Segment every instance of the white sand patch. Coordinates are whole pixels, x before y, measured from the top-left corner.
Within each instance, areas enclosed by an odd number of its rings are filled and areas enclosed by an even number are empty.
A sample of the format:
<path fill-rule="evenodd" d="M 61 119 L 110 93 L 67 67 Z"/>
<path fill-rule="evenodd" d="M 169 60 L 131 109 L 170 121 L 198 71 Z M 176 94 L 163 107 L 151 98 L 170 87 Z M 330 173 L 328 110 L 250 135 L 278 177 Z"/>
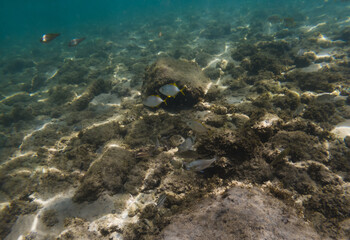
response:
<path fill-rule="evenodd" d="M 350 136 L 350 119 L 347 120 L 337 125 L 335 127 L 332 131 L 333 134 L 338 138 L 343 139 L 347 136 Z"/>
<path fill-rule="evenodd" d="M 98 231 L 101 226 L 117 226 L 121 228 L 128 223 L 136 222 L 139 218 L 137 216 L 129 217 L 129 212 L 133 206 L 133 205 L 138 204 L 139 201 L 144 200 L 140 194 L 135 198 L 131 196 L 127 199 L 125 199 L 126 207 L 121 214 L 114 214 L 115 208 L 115 201 L 120 198 L 120 194 L 114 195 L 115 196 L 104 195 L 94 202 L 90 203 L 86 202 L 78 204 L 72 201 L 73 191 L 70 191 L 58 194 L 52 198 L 45 200 L 32 196 L 35 202 L 43 207 L 35 214 L 20 216 L 13 227 L 11 233 L 6 238 L 6 240 L 13 239 L 24 239 L 24 236 L 30 233 L 36 235 L 40 240 L 50 236 L 54 237 L 60 234 L 64 229 L 64 220 L 68 217 L 79 217 L 91 222 L 89 226 L 89 231 Z M 54 210 L 58 221 L 53 227 L 47 227 L 42 220 L 43 213 L 48 210 Z"/>
<path fill-rule="evenodd" d="M 90 103 L 90 104 L 94 105 L 111 106 L 118 106 L 121 104 L 121 100 L 116 94 L 104 93 L 95 97 Z"/>

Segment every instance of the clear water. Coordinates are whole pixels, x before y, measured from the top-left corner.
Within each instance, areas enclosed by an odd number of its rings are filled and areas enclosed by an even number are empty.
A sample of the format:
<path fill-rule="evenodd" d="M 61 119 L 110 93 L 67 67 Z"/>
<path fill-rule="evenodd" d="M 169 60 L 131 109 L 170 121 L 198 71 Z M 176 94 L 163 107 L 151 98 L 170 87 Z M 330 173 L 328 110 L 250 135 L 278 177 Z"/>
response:
<path fill-rule="evenodd" d="M 132 203 L 156 203 L 158 197 L 174 190 L 161 185 L 144 192 L 123 187 L 109 192 L 110 196 L 88 203 L 71 202 L 91 164 L 111 149 L 122 146 L 132 152 L 136 159 L 146 159 L 144 173 L 147 177 L 156 165 L 149 159 L 158 158 L 160 153 L 147 151 L 155 147 L 171 152 L 178 139 L 191 139 L 194 145 L 204 136 L 197 136 L 194 129 L 186 127 L 186 121 L 196 120 L 219 131 L 226 129 L 235 133 L 240 126 L 238 122 L 248 118 L 254 119 L 251 128 L 258 125 L 260 118 L 264 127 L 273 125 L 276 118 L 262 119 L 264 111 L 276 115 L 285 123 L 293 120 L 317 126 L 306 130 L 301 127 L 294 129 L 312 137 L 321 155 L 298 153 L 291 154 L 281 146 L 271 150 L 290 160 L 290 165 L 301 162 L 314 161 L 324 165 L 340 181 L 339 185 L 348 200 L 350 194 L 344 190 L 350 179 L 349 147 L 343 137 L 349 136 L 350 100 L 349 48 L 350 36 L 350 1 L 294 0 L 138 0 L 68 1 L 64 0 L 8 1 L 2 0 L 0 6 L 0 213 L 13 220 L 0 228 L 0 238 L 17 239 L 35 235 L 37 239 L 53 239 L 64 230 L 63 222 L 66 217 L 86 217 L 90 223 L 113 212 L 115 218 L 109 221 L 123 225 L 125 221 L 131 221 Z M 142 105 L 144 70 L 162 56 L 196 62 L 210 80 L 211 86 L 216 86 L 221 92 L 205 98 L 204 106 L 223 105 L 228 112 L 219 116 L 226 116 L 224 125 L 215 125 L 202 105 L 194 110 L 193 106 L 170 112 L 183 121 L 182 129 L 167 129 L 167 125 L 156 133 L 150 134 L 148 140 L 141 139 L 133 132 L 145 115 L 162 114 L 164 104 L 153 110 Z M 239 46 L 247 43 L 259 47 L 254 50 L 269 49 L 269 56 L 284 68 L 277 73 L 267 67 L 269 74 L 247 67 L 255 53 L 248 53 Z M 225 179 L 250 182 L 258 185 L 266 182 L 250 176 L 221 176 L 225 165 L 218 162 L 214 169 L 185 177 L 200 178 L 204 186 L 214 176 Z M 107 81 L 111 84 L 90 99 L 85 107 L 71 108 L 91 87 L 97 78 Z M 316 76 L 322 80 L 308 85 L 292 75 L 295 70 L 301 72 L 302 76 L 319 72 L 334 77 L 323 86 L 322 74 Z M 45 209 L 56 209 L 58 213 L 58 224 L 53 227 L 44 226 L 39 218 Z M 14 201 L 20 199 L 29 204 L 33 201 L 43 208 L 26 214 L 24 206 L 19 212 L 9 212 Z M 170 163 L 174 172 L 183 174 L 182 159 L 209 159 L 214 156 L 203 156 L 194 151 L 190 157 L 173 158 Z M 299 197 L 316 196 L 325 182 L 313 180 L 318 191 L 303 191 L 293 185 L 284 187 Z M 338 228 L 350 215 L 342 212 L 341 197 L 330 208 L 340 209 L 341 214 L 334 216 L 316 209 L 327 218 L 335 217 Z M 278 101 L 277 96 L 297 93 L 299 106 L 291 107 Z M 61 33 L 57 38 L 46 44 L 39 42 L 40 38 L 46 33 Z M 264 94 L 276 100 L 271 105 L 253 102 Z M 316 226 L 324 229 L 324 235 L 342 239 L 341 231 L 334 233 L 325 226 Z M 124 133 L 105 138 L 117 125 L 127 129 Z M 272 174 L 261 178 L 267 181 L 277 179 L 288 186 L 288 181 Z M 331 106 L 319 114 L 308 111 L 313 106 Z M 72 38 L 87 38 L 76 47 L 67 46 Z M 233 63 L 237 71 L 231 73 L 219 64 Z M 309 52 L 312 56 L 307 64 L 297 62 L 298 57 L 306 56 Z M 245 109 L 245 104 L 257 106 L 264 110 L 255 114 L 250 108 Z M 115 206 L 119 200 L 129 206 L 119 212 Z M 328 138 L 319 133 L 319 129 L 337 134 Z M 153 119 L 140 133 L 156 127 Z M 260 140 L 261 146 L 273 140 L 272 135 Z M 237 48 L 242 50 L 243 58 L 232 59 L 237 55 Z M 263 152 L 268 167 L 274 162 Z M 288 51 L 284 51 L 272 43 L 282 43 Z M 86 141 L 80 136 L 93 131 Z M 273 81 L 271 85 L 257 82 L 261 80 Z M 235 114 L 241 114 L 239 121 L 232 120 Z M 67 174 L 59 179 L 56 172 Z M 169 205 L 163 197 L 164 206 L 170 209 Z M 122 238 L 119 231 L 113 239 Z M 226 154 L 219 157 L 235 158 Z M 160 182 L 165 182 L 166 176 L 162 176 Z M 329 186 L 336 186 L 335 179 Z M 57 178 L 52 181 L 50 173 Z M 92 205 L 95 211 L 88 212 Z M 334 108 L 332 114 L 326 111 Z M 276 127 L 280 131 L 289 130 Z M 197 149 L 191 145 L 187 149 Z"/>

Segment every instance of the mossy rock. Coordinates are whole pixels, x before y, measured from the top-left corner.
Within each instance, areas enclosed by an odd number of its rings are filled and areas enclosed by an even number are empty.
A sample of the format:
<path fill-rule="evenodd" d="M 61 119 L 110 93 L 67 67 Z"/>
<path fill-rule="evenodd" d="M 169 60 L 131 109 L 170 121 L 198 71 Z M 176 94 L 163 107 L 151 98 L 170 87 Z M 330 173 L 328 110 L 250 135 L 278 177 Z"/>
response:
<path fill-rule="evenodd" d="M 19 92 L 7 98 L 2 100 L 1 103 L 2 103 L 8 106 L 11 106 L 15 104 L 23 103 L 27 103 L 31 101 L 32 99 L 32 97 L 26 92 Z"/>
<path fill-rule="evenodd" d="M 0 114 L 0 124 L 2 124 L 6 126 L 10 126 L 11 124 L 16 123 L 22 120 L 23 121 L 29 121 L 34 119 L 34 116 L 31 107 L 23 107 L 23 106 L 19 104 L 15 104 L 12 108 L 10 112 L 4 114 Z"/>
<path fill-rule="evenodd" d="M 142 95 L 144 99 L 151 95 L 159 94 L 163 99 L 167 97 L 163 95 L 159 92 L 159 88 L 167 84 L 175 83 L 180 89 L 186 87 L 183 91 L 185 95 L 179 94 L 174 98 L 167 100 L 168 105 L 164 107 L 177 108 L 190 107 L 197 103 L 200 99 L 204 97 L 206 90 L 206 88 L 211 81 L 205 76 L 197 64 L 195 63 L 169 58 L 162 58 L 147 68 L 142 88 Z"/>
<path fill-rule="evenodd" d="M 257 47 L 252 44 L 244 43 L 241 44 L 240 43 L 236 50 L 233 51 L 231 55 L 231 56 L 234 60 L 241 61 L 245 58 L 253 55 L 257 53 L 258 50 Z"/>
<path fill-rule="evenodd" d="M 309 104 L 305 111 L 303 115 L 303 118 L 316 121 L 317 122 L 328 122 L 332 116 L 335 112 L 335 108 L 333 104 L 329 103 L 320 104 L 318 103 L 311 103 L 313 104 Z"/>
<path fill-rule="evenodd" d="M 130 170 L 135 165 L 135 159 L 133 153 L 125 149 L 117 147 L 113 147 L 108 149 L 101 158 L 92 163 L 90 167 L 82 180 L 81 184 L 77 190 L 73 198 L 74 202 L 94 201 L 100 196 L 102 192 L 106 191 L 113 195 L 113 194 L 117 193 L 122 190 L 123 186 L 127 179 L 128 174 Z"/>
<path fill-rule="evenodd" d="M 284 70 L 283 66 L 279 63 L 277 59 L 266 54 L 260 53 L 258 53 L 250 57 L 250 64 L 246 66 L 247 70 L 252 74 L 258 74 L 260 70 L 261 71 L 269 71 L 274 73 L 275 74 L 279 74 Z"/>
<path fill-rule="evenodd" d="M 304 132 L 300 131 L 294 131 L 290 132 L 284 131 L 279 131 L 276 135 L 271 138 L 269 142 L 272 144 L 273 148 L 278 149 L 286 149 L 287 154 L 292 162 L 306 161 L 311 159 L 315 161 L 322 162 L 327 162 L 327 152 L 323 148 L 322 144 L 319 140 L 318 137 L 309 135 Z"/>
<path fill-rule="evenodd" d="M 73 108 L 76 110 L 81 111 L 88 107 L 89 104 L 92 99 L 96 96 L 102 93 L 104 93 L 110 91 L 111 87 L 111 82 L 106 80 L 100 79 L 98 79 L 93 82 L 92 83 L 80 98 L 76 100 L 73 104 Z"/>
<path fill-rule="evenodd" d="M 89 71 L 87 67 L 82 64 L 82 61 L 78 60 L 80 61 L 67 60 L 57 73 L 54 78 L 55 80 L 57 79 L 59 83 L 74 84 L 79 84 L 85 82 L 86 82 L 86 77 Z"/>
<path fill-rule="evenodd" d="M 286 80 L 288 81 L 292 81 L 297 83 L 301 90 L 305 91 L 326 92 L 333 92 L 335 87 L 333 83 L 340 81 L 340 82 L 343 81 L 343 77 L 339 74 L 332 73 L 326 72 L 316 72 L 310 73 L 296 72 L 292 72 L 286 76 Z"/>
<path fill-rule="evenodd" d="M 52 87 L 49 91 L 49 102 L 50 102 L 57 105 L 61 105 L 71 100 L 74 96 L 74 94 L 68 86 L 57 85 L 57 86 Z"/>

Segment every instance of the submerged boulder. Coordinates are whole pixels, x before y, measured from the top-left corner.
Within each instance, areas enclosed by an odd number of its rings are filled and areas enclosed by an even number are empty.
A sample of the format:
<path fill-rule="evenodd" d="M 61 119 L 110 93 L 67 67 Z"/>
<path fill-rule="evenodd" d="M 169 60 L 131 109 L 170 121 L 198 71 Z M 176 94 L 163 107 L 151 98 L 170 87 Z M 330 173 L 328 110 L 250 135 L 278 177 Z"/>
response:
<path fill-rule="evenodd" d="M 159 92 L 159 88 L 167 84 L 171 84 L 175 83 L 179 89 L 183 88 L 184 96 L 180 93 L 175 96 L 177 97 L 167 99 L 167 106 L 172 108 L 185 107 L 190 107 L 197 103 L 205 95 L 211 81 L 204 75 L 199 66 L 195 63 L 167 58 L 163 58 L 158 60 L 153 64 L 147 68 L 142 88 L 142 94 L 144 99 L 151 95 L 160 95 L 163 99 L 168 98 Z"/>
<path fill-rule="evenodd" d="M 208 239 L 321 239 L 317 232 L 309 225 L 297 216 L 295 211 L 280 201 L 263 192 L 257 188 L 245 188 L 235 187 L 222 195 L 214 198 L 209 198 L 196 205 L 189 211 L 175 216 L 170 220 L 171 224 L 164 228 L 160 234 L 156 239 L 160 240 L 165 239 L 169 240 L 176 239 L 191 239 L 195 240 L 199 239 L 203 240 Z"/>
<path fill-rule="evenodd" d="M 102 192 L 106 191 L 112 194 L 114 194 L 122 190 L 123 186 L 127 179 L 128 174 L 130 170 L 134 166 L 135 162 L 135 158 L 131 152 L 125 149 L 118 147 L 112 147 L 106 150 L 102 156 L 90 165 L 90 167 L 82 180 L 81 184 L 78 188 L 73 198 L 75 202 L 93 201 L 97 199 Z"/>

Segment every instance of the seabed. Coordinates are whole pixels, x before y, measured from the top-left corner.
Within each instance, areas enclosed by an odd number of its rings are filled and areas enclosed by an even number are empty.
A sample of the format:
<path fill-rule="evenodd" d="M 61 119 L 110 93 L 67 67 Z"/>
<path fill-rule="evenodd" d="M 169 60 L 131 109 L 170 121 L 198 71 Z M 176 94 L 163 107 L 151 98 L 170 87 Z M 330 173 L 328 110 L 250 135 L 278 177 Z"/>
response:
<path fill-rule="evenodd" d="M 327 11 L 325 2 L 317 13 L 295 8 L 300 14 L 283 19 L 283 12 L 277 9 L 275 14 L 251 10 L 248 14 L 214 12 L 183 12 L 181 16 L 158 17 L 147 23 L 124 26 L 124 31 L 115 31 L 113 26 L 105 27 L 106 36 L 98 36 L 99 28 L 92 28 L 84 41 L 72 51 L 55 42 L 48 46 L 28 45 L 14 53 L 4 50 L 0 58 L 0 78 L 9 80 L 0 83 L 0 239 L 220 239 L 304 239 L 348 239 L 350 231 L 350 21 L 344 7 L 335 7 L 333 15 L 321 14 Z M 175 82 L 184 91 L 153 109 L 141 103 L 148 95 L 159 94 L 159 86 Z M 209 167 L 199 172 L 185 170 L 184 164 L 200 159 L 209 159 L 215 156 L 217 160 Z M 199 123 L 204 128 L 188 126 L 191 121 Z"/>

